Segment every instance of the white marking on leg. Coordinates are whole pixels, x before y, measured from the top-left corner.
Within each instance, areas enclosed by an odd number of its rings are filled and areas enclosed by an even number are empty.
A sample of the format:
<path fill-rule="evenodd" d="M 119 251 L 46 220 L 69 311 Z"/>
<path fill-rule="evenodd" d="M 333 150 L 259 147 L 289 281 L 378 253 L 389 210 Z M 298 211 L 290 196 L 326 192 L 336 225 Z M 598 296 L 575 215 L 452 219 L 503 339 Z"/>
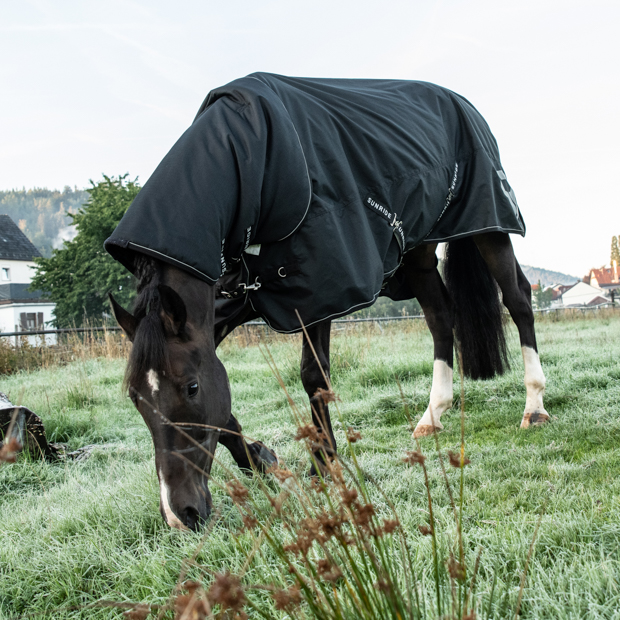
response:
<path fill-rule="evenodd" d="M 159 470 L 160 492 L 160 499 L 166 521 L 169 526 L 181 530 L 189 530 L 179 519 L 172 510 L 170 506 L 170 498 L 169 489 L 164 480 L 163 474 Z"/>
<path fill-rule="evenodd" d="M 159 390 L 159 378 L 156 371 L 153 369 L 149 369 L 146 376 L 148 385 L 151 389 L 153 397 Z"/>
<path fill-rule="evenodd" d="M 440 416 L 452 406 L 453 394 L 453 370 L 444 360 L 435 360 L 433 367 L 433 378 L 430 396 L 429 406 L 418 423 L 414 432 L 414 436 L 423 436 L 430 433 L 422 430 L 432 432 L 433 427 L 441 430 L 443 426 L 440 421 Z"/>
<path fill-rule="evenodd" d="M 547 415 L 543 403 L 543 396 L 545 389 L 545 379 L 540 362 L 538 353 L 532 348 L 527 346 L 522 346 L 522 352 L 524 361 L 525 373 L 525 384 L 527 392 L 526 402 L 524 414 L 533 413 L 542 413 Z"/>

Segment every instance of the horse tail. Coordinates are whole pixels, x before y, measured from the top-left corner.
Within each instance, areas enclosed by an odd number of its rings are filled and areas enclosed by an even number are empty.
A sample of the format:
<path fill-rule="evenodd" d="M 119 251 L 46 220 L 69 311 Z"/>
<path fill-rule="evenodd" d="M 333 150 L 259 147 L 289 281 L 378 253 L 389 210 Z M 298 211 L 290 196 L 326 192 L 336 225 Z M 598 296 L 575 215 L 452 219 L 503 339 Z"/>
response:
<path fill-rule="evenodd" d="M 487 379 L 504 373 L 509 366 L 502 309 L 497 285 L 472 238 L 470 237 L 449 242 L 447 247 L 444 274 L 446 286 L 455 306 L 455 337 L 457 346 L 461 355 L 463 371 L 466 376 L 476 379 Z"/>

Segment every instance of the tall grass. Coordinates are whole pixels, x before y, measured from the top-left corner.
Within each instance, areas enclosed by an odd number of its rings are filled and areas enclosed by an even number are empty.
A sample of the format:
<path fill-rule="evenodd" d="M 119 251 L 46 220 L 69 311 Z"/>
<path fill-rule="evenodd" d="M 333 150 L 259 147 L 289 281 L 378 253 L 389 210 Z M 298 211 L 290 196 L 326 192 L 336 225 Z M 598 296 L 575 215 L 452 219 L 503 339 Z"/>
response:
<path fill-rule="evenodd" d="M 27 371 L 65 364 L 78 360 L 105 358 L 107 359 L 126 358 L 130 349 L 130 344 L 124 335 L 120 331 L 106 329 L 98 331 L 88 329 L 84 332 L 74 332 L 58 334 L 58 343 L 54 345 L 48 345 L 44 335 L 38 336 L 36 344 L 31 344 L 27 336 L 21 336 L 16 344 L 13 338 L 8 337 L 0 338 L 0 375 L 6 375 L 21 371 Z"/>
<path fill-rule="evenodd" d="M 438 529 L 433 513 L 433 498 L 424 455 L 416 439 L 417 449 L 408 451 L 402 457 L 403 464 L 422 468 L 428 508 L 428 524 L 418 525 L 419 532 L 431 537 L 434 598 L 423 592 L 428 584 L 412 557 L 410 537 L 401 524 L 396 508 L 378 482 L 361 467 L 354 445 L 363 439 L 361 433 L 349 426 L 346 433 L 346 449 L 340 454 L 326 444 L 329 440 L 292 398 L 268 347 L 263 346 L 263 354 L 287 399 L 297 431 L 294 439 L 301 442 L 318 475 L 311 479 L 299 477 L 281 462 L 267 471 L 276 483 L 258 478 L 260 493 L 254 494 L 232 471 L 225 469 L 229 480 L 223 487 L 238 511 L 243 524 L 241 531 L 250 537 L 251 547 L 240 573 L 216 572 L 208 588 L 193 580 L 183 585 L 179 579 L 169 604 L 156 609 L 143 602 L 127 613 L 132 618 L 145 618 L 150 611 L 157 611 L 160 619 L 173 607 L 176 618 L 248 618 L 244 609 L 264 618 L 277 618 L 277 611 L 286 612 L 288 618 L 419 620 L 425 619 L 474 620 L 482 608 L 492 609 L 494 591 L 487 597 L 476 594 L 476 579 L 480 567 L 481 549 L 469 570 L 463 540 L 464 467 L 471 462 L 465 455 L 465 420 L 464 379 L 461 372 L 461 433 L 460 454 L 448 453 L 448 463 L 460 471 L 459 497 L 455 499 L 437 434 L 435 438 L 436 451 L 455 521 L 454 539 Z M 269 582 L 248 582 L 245 578 L 257 556 L 274 568 Z M 337 397 L 325 375 L 329 390 L 319 390 L 321 406 L 333 405 L 342 423 Z M 518 617 L 527 568 L 534 546 L 533 539 L 523 572 L 514 616 Z M 169 420 L 170 425 L 205 452 L 203 446 Z M 324 447 L 332 457 L 320 463 L 315 454 Z M 413 432 L 414 425 L 403 394 L 403 408 Z M 151 404 L 155 415 L 162 416 Z"/>

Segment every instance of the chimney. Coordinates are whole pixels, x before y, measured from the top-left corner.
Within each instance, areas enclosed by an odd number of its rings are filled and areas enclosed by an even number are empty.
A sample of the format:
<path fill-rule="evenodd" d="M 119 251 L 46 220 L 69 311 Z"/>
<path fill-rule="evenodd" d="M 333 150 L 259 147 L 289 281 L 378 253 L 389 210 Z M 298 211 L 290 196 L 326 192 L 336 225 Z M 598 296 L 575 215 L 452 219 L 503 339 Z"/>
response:
<path fill-rule="evenodd" d="M 618 264 L 617 260 L 613 260 L 612 263 L 613 276 L 613 280 L 614 282 L 618 282 L 619 281 L 618 272 Z"/>

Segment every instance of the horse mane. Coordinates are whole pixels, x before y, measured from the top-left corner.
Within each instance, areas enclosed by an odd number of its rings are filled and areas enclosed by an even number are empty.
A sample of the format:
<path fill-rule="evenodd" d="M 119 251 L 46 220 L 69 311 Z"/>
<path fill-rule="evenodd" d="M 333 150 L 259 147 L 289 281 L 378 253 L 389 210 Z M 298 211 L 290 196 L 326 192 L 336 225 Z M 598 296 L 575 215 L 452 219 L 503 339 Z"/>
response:
<path fill-rule="evenodd" d="M 164 326 L 160 316 L 161 303 L 158 288 L 161 276 L 161 262 L 147 256 L 141 255 L 136 259 L 135 268 L 135 274 L 138 280 L 137 290 L 138 295 L 134 305 L 134 315 L 137 321 L 137 326 L 125 373 L 124 382 L 125 388 L 137 385 L 150 369 L 159 371 L 168 369 L 168 356 Z"/>

